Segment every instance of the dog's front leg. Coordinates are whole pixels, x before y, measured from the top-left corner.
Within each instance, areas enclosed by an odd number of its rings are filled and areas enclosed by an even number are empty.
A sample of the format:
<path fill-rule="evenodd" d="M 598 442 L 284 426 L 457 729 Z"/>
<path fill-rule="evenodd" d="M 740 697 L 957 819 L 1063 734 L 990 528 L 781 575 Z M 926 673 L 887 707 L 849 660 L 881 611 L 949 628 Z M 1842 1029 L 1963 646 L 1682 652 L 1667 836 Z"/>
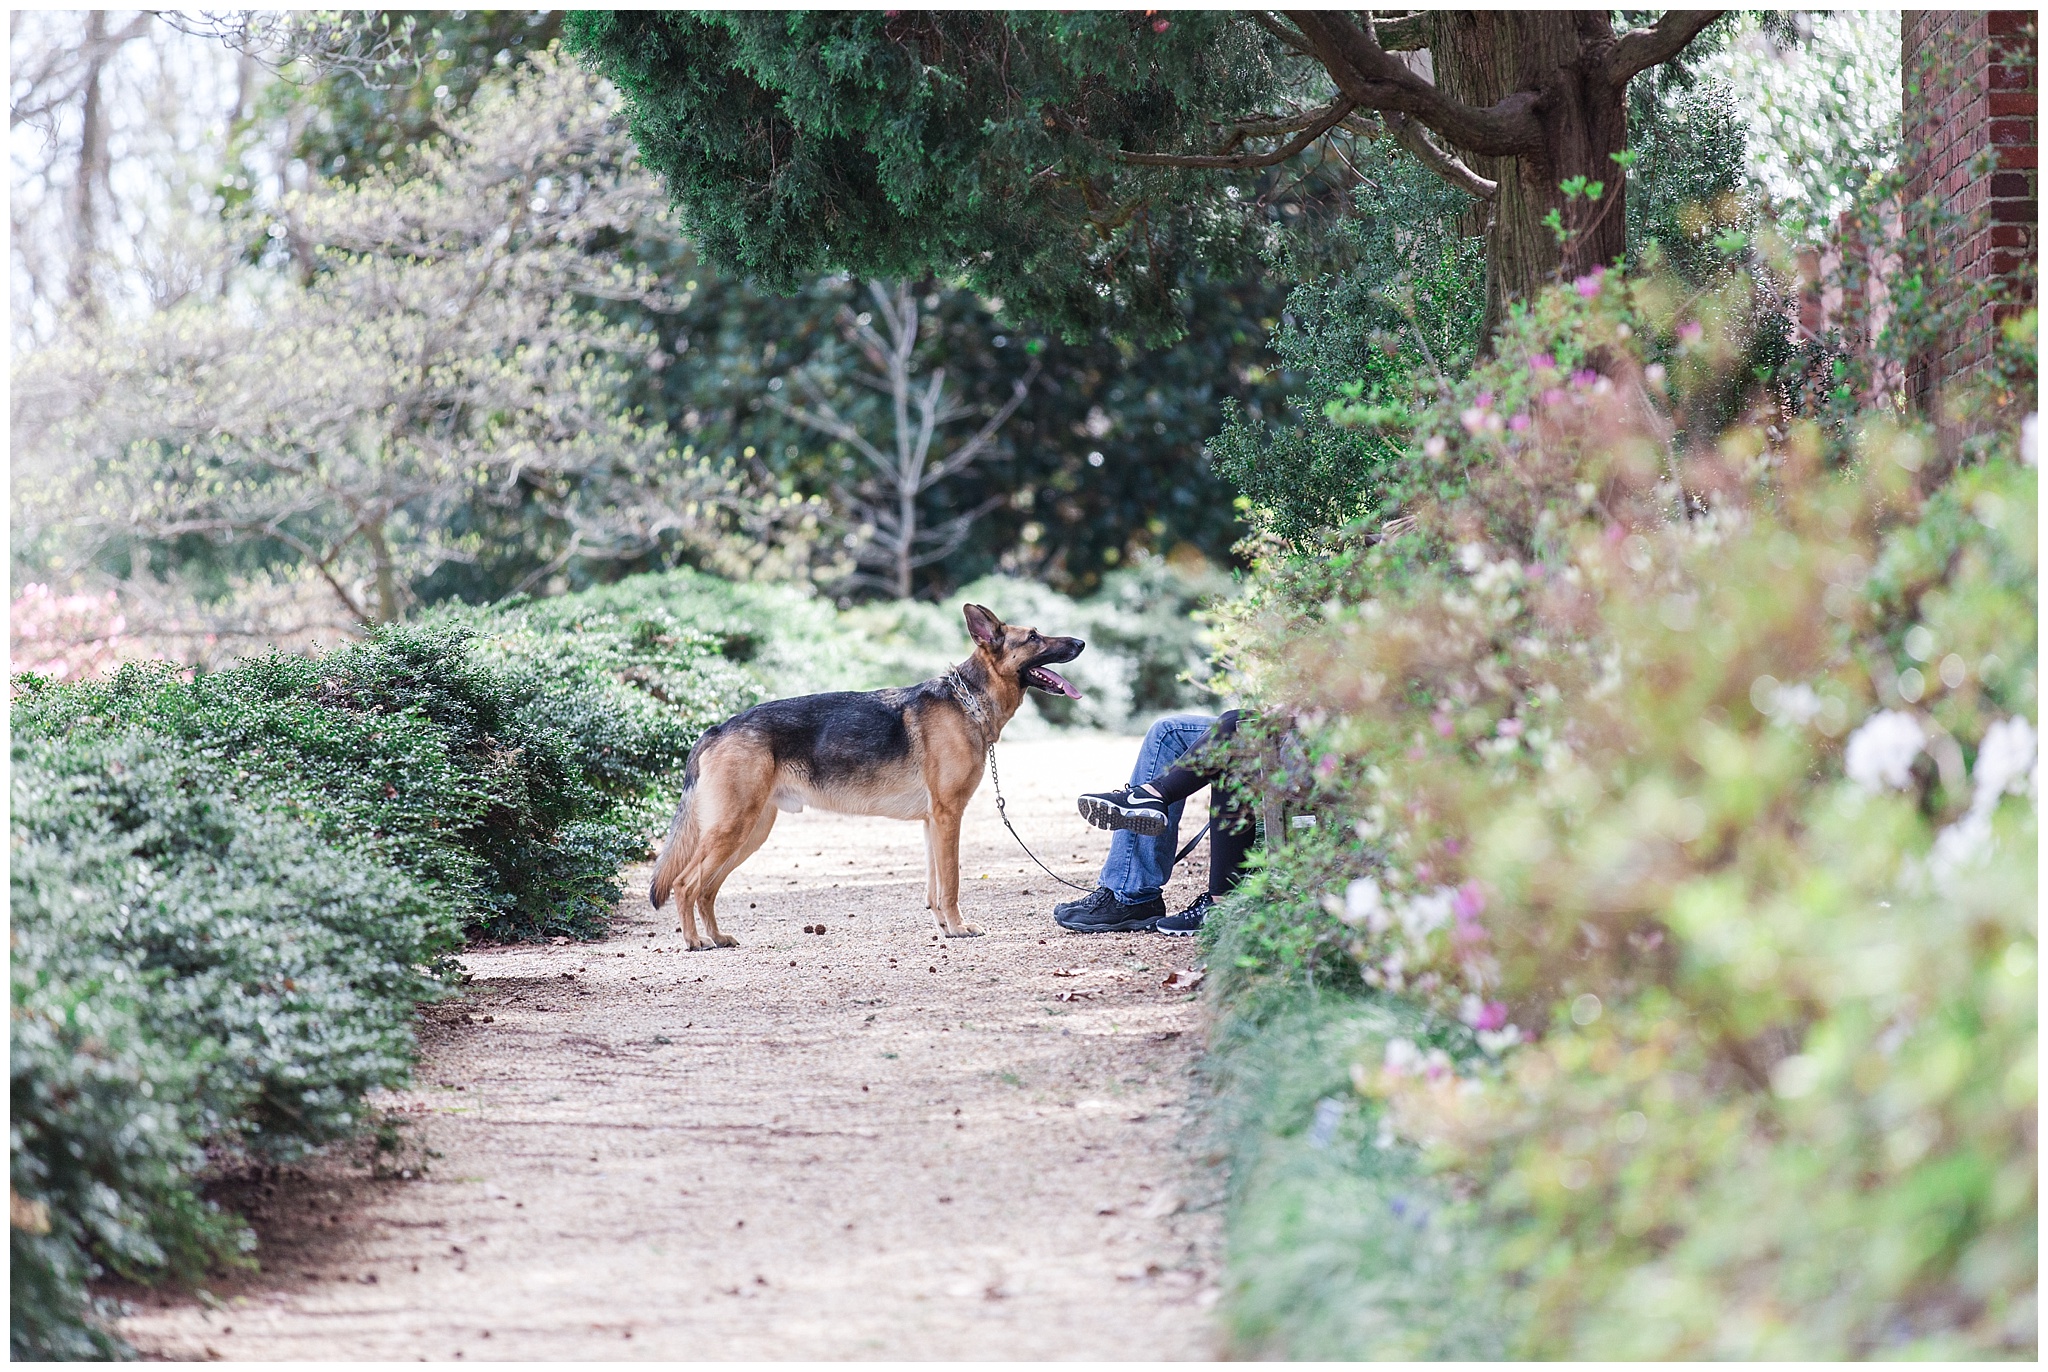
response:
<path fill-rule="evenodd" d="M 979 926 L 963 922 L 960 917 L 958 903 L 960 875 L 959 870 L 959 842 L 962 812 L 935 811 L 927 824 L 930 863 L 935 875 L 936 895 L 934 906 L 942 932 L 948 937 L 977 936 L 984 932 Z"/>

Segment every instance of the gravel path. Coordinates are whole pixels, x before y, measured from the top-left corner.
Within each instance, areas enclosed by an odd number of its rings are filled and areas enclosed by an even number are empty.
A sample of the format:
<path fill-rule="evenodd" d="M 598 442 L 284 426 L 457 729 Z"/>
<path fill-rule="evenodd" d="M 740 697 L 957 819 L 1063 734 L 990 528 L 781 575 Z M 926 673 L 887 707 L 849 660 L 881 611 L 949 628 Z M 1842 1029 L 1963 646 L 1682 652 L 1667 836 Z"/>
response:
<path fill-rule="evenodd" d="M 939 941 L 922 906 L 923 858 L 918 824 L 811 813 L 783 817 L 765 848 L 727 884 L 720 921 L 741 947 L 694 955 L 631 894 L 609 939 L 594 944 L 473 950 L 471 994 L 427 1013 L 417 1089 L 379 1102 L 406 1122 L 394 1168 L 425 1166 L 424 1176 L 375 1178 L 356 1160 L 339 1158 L 243 1184 L 237 1202 L 257 1211 L 263 1272 L 218 1283 L 205 1301 L 134 1292 L 126 1334 L 156 1357 L 249 1359 L 889 1358 L 1148 1359 L 1212 1357 L 1217 1185 L 1188 1114 L 1202 1023 L 1194 994 L 1161 982 L 1197 956 L 1189 941 L 1150 935 L 1071 936 L 1050 925 L 1054 888 L 1002 831 L 985 781 L 963 831 L 963 914 L 991 930 L 980 940 Z M 1073 794 L 1124 776 L 1136 740 L 1074 735 L 1001 747 L 1005 789 L 1019 827 L 1064 875 L 1087 883 L 1108 841 L 1074 816 Z M 1198 891 L 1205 869 L 1191 861 L 1168 896 L 1176 905 Z"/>

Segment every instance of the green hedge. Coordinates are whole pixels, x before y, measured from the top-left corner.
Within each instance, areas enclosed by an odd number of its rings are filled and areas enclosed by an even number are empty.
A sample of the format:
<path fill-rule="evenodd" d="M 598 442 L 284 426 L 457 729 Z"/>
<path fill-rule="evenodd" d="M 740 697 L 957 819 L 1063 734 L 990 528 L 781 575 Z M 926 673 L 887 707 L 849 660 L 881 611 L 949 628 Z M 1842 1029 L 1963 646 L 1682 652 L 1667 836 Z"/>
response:
<path fill-rule="evenodd" d="M 435 615 L 315 659 L 273 654 L 194 679 L 167 664 L 130 665 L 108 679 L 71 684 L 16 678 L 13 723 L 12 1350 L 15 1357 L 105 1357 L 124 1353 L 86 1284 L 97 1273 L 190 1280 L 249 1251 L 247 1228 L 201 1197 L 207 1169 L 240 1158 L 285 1158 L 361 1128 L 364 1092 L 406 1080 L 414 1005 L 443 993 L 461 939 L 597 934 L 618 896 L 620 866 L 646 851 L 662 784 L 705 726 L 760 697 L 761 682 L 727 657 L 732 640 L 659 614 L 621 614 L 589 600 Z"/>

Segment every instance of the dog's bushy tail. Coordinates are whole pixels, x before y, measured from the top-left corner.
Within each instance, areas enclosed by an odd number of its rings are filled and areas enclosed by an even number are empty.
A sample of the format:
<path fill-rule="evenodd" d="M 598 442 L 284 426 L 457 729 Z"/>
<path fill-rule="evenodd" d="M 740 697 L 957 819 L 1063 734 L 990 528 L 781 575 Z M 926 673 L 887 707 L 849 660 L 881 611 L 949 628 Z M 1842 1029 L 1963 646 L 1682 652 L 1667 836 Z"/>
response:
<path fill-rule="evenodd" d="M 657 911 L 665 904 L 695 845 L 695 835 L 691 824 L 693 795 L 696 777 L 693 766 L 686 774 L 683 793 L 665 844 L 658 857 L 649 890 L 650 905 Z"/>

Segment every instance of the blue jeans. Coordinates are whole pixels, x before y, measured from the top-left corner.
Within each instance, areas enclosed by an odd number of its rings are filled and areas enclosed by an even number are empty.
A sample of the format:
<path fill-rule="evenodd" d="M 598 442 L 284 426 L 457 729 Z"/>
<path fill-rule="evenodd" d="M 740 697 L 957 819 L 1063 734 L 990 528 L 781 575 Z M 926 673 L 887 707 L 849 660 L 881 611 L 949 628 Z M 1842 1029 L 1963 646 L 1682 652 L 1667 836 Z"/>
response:
<path fill-rule="evenodd" d="M 1185 802 L 1176 800 L 1168 809 L 1168 824 L 1164 834 L 1143 837 L 1125 829 L 1113 832 L 1109 854 L 1100 872 L 1099 884 L 1113 892 L 1120 904 L 1138 904 L 1160 896 L 1170 875 L 1178 843 L 1179 825 Z M 1216 722 L 1217 716 L 1181 713 L 1160 719 L 1147 730 L 1129 779 L 1133 786 L 1148 782 L 1168 770 Z"/>

